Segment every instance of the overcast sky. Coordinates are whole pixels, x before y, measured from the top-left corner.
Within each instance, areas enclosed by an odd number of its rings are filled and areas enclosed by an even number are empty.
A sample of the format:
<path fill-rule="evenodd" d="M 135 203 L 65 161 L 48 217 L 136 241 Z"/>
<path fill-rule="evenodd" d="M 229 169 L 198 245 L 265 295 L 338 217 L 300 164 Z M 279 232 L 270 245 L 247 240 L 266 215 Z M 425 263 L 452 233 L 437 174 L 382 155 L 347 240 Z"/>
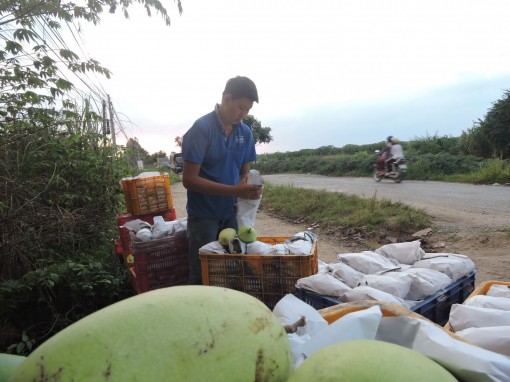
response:
<path fill-rule="evenodd" d="M 362 144 L 382 141 L 390 134 L 405 140 L 435 135 L 458 136 L 473 125 L 510 87 L 510 0 L 352 0 L 323 0 L 315 2 L 300 0 L 182 0 L 183 14 L 179 16 L 174 0 L 162 0 L 173 20 L 169 28 L 156 13 L 149 19 L 140 6 L 130 8 L 130 19 L 126 20 L 120 15 L 105 15 L 99 27 L 84 26 L 87 53 L 113 72 L 113 79 L 101 81 L 121 118 L 125 120 L 125 135 L 138 138 L 142 147 L 152 153 L 162 150 L 168 153 L 175 150 L 174 138 L 183 135 L 196 119 L 212 110 L 221 97 L 227 79 L 237 75 L 249 76 L 258 86 L 260 101 L 250 112 L 265 126 L 270 126 L 274 142 L 258 147 L 259 152 L 292 151 L 329 145 Z M 126 139 L 120 134 L 116 140 L 122 144 Z"/>

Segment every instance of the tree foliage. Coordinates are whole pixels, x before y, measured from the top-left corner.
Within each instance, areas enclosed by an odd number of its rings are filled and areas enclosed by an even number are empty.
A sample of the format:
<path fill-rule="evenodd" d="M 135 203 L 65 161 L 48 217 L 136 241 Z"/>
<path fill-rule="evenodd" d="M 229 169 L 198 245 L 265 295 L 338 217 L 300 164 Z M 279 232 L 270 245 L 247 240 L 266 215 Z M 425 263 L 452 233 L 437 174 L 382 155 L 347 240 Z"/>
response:
<path fill-rule="evenodd" d="M 251 128 L 255 143 L 257 145 L 264 143 L 270 143 L 274 138 L 270 135 L 271 129 L 270 127 L 262 127 L 261 122 L 252 115 L 247 115 L 244 121 L 247 125 Z"/>
<path fill-rule="evenodd" d="M 168 26 L 170 21 L 167 11 L 158 0 L 89 0 L 83 6 L 70 1 L 4 0 L 0 7 L 0 40 L 3 44 L 0 49 L 0 117 L 6 121 L 23 118 L 30 118 L 42 112 L 51 113 L 55 107 L 61 107 L 65 113 L 74 113 L 71 106 L 81 103 L 86 96 L 82 94 L 73 98 L 60 98 L 74 91 L 80 93 L 69 78 L 72 77 L 89 87 L 89 91 L 97 96 L 104 96 L 98 88 L 94 88 L 86 76 L 87 72 L 95 72 L 110 78 L 110 71 L 93 58 L 82 58 L 70 48 L 69 36 L 78 41 L 80 20 L 97 24 L 100 20 L 100 15 L 106 11 L 113 13 L 120 10 L 128 18 L 128 8 L 134 3 L 140 3 L 150 16 L 154 10 L 161 15 Z M 176 0 L 180 11 L 182 11 L 180 0 Z M 62 33 L 62 28 L 66 27 L 67 36 Z"/>
<path fill-rule="evenodd" d="M 494 158 L 505 159 L 510 158 L 510 90 L 506 90 L 503 97 L 492 104 L 492 106 L 488 111 L 483 120 L 479 119 L 470 130 L 469 129 L 461 135 L 461 147 L 465 153 L 487 158 Z"/>
<path fill-rule="evenodd" d="M 80 318 L 129 294 L 126 272 L 113 255 L 113 239 L 118 233 L 116 214 L 123 211 L 119 180 L 130 174 L 123 152 L 103 135 L 102 101 L 106 95 L 102 88 L 92 83 L 87 74 L 97 73 L 108 78 L 111 72 L 94 59 L 79 56 L 70 47 L 69 38 L 78 42 L 79 21 L 98 23 L 103 12 L 121 12 L 128 18 L 127 9 L 134 3 L 142 4 L 150 16 L 153 10 L 162 15 L 166 23 L 171 23 L 166 10 L 158 0 L 89 0 L 82 5 L 64 0 L 5 0 L 0 3 L 0 159 L 0 302 L 0 352 L 6 352 L 8 348 L 26 354 L 51 335 Z M 86 91 L 81 90 L 77 84 L 85 85 Z M 67 35 L 61 32 L 65 26 Z"/>

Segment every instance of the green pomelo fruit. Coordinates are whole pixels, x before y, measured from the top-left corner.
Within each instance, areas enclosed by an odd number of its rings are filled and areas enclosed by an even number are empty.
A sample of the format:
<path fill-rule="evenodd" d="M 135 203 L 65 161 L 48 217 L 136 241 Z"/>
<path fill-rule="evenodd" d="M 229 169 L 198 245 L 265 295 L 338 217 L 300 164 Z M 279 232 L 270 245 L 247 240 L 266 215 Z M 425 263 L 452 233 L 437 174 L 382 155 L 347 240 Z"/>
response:
<path fill-rule="evenodd" d="M 416 351 L 402 346 L 383 341 L 369 340 L 354 340 L 328 346 L 315 353 L 303 362 L 296 370 L 288 382 L 325 382 L 329 381 L 368 382 L 398 382 L 402 381 L 409 382 L 457 382 L 450 372 L 437 363 Z"/>
<path fill-rule="evenodd" d="M 221 231 L 220 232 L 218 236 L 218 242 L 222 245 L 228 245 L 230 241 L 236 238 L 237 234 L 235 229 L 231 228 L 226 228 Z"/>
<path fill-rule="evenodd" d="M 240 240 L 246 243 L 250 243 L 255 241 L 257 237 L 257 233 L 255 229 L 253 227 L 247 226 L 241 226 L 238 231 L 238 235 L 237 235 Z"/>
<path fill-rule="evenodd" d="M 18 355 L 4 353 L 0 353 L 0 382 L 5 382 L 14 371 L 26 358 L 26 357 Z"/>
<path fill-rule="evenodd" d="M 247 294 L 235 290 L 210 286 L 189 285 L 169 287 L 144 293 L 119 302 L 91 314 L 58 333 L 40 346 L 16 369 L 10 381 L 165 381 L 286 381 L 292 372 L 291 350 L 287 335 L 281 323 L 261 301 Z"/>

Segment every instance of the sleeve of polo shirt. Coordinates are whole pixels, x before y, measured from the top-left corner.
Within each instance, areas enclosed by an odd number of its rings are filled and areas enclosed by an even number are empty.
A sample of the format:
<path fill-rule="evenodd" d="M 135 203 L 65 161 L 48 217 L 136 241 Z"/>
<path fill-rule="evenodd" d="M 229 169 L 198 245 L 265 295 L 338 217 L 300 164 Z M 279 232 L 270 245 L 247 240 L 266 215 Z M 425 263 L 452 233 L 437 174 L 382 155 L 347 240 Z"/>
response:
<path fill-rule="evenodd" d="M 199 124 L 196 121 L 191 128 L 187 131 L 183 138 L 182 151 L 182 156 L 184 161 L 186 161 L 197 164 L 203 164 L 204 156 L 206 152 L 209 140 L 207 136 L 206 130 Z"/>

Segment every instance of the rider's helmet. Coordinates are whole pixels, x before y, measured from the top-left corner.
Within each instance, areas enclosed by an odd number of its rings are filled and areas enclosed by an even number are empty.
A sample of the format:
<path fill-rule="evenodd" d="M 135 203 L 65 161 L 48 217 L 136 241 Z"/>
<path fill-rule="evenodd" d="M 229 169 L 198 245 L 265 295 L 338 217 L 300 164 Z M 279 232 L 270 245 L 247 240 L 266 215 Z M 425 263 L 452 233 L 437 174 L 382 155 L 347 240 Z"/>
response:
<path fill-rule="evenodd" d="M 391 136 L 391 135 L 387 137 L 387 142 L 390 142 L 392 140 L 393 136 Z"/>

